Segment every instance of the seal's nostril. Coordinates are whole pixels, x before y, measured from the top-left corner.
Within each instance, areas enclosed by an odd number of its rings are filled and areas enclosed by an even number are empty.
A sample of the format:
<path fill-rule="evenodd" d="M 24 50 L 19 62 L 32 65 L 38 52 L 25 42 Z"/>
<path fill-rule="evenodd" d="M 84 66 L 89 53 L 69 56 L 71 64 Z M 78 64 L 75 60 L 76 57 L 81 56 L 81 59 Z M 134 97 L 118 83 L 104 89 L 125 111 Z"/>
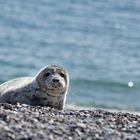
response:
<path fill-rule="evenodd" d="M 59 82 L 59 79 L 53 79 L 53 82 Z"/>

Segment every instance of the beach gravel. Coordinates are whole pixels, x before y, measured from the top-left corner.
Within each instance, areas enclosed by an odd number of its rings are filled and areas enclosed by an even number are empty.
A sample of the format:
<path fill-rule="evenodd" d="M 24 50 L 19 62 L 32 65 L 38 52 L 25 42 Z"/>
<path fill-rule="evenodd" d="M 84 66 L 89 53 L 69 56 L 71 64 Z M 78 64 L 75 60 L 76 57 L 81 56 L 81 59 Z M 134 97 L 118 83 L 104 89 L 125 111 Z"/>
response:
<path fill-rule="evenodd" d="M 140 116 L 128 113 L 111 112 L 98 109 L 96 110 L 81 110 L 65 109 L 64 111 L 60 111 L 47 107 L 35 106 L 31 106 L 23 104 L 12 105 L 8 104 L 0 104 L 0 140 L 64 140 L 103 140 L 140 140 Z"/>

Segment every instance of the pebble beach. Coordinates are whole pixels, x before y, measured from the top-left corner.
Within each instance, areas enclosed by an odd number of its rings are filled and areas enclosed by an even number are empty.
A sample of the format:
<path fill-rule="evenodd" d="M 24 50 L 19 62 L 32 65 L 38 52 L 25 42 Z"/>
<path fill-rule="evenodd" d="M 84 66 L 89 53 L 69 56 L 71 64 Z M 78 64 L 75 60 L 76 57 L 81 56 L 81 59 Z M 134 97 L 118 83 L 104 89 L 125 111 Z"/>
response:
<path fill-rule="evenodd" d="M 0 104 L 0 140 L 64 140 L 93 140 L 136 140 L 140 139 L 140 116 L 135 114 L 128 113 L 114 112 L 107 111 L 99 109 L 90 110 L 86 109 L 79 110 L 73 109 L 66 109 L 62 111 L 56 110 L 52 108 L 48 107 L 35 106 L 31 106 L 23 104 L 12 105 L 10 104 Z"/>

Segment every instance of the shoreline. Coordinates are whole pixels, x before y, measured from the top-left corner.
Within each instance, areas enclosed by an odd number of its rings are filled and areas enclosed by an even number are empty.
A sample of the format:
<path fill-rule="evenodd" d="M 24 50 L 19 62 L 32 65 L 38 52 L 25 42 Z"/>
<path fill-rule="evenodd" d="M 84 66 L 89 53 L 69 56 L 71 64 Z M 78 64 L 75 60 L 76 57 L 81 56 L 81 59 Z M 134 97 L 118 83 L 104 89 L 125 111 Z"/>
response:
<path fill-rule="evenodd" d="M 88 110 L 84 109 L 66 109 L 62 111 L 56 110 L 52 108 L 48 107 L 35 106 L 31 106 L 23 104 L 12 105 L 10 104 L 0 104 L 0 139 L 5 140 L 41 140 L 39 139 L 46 140 L 64 140 L 62 139 L 71 140 L 75 139 L 78 140 L 84 139 L 85 140 L 93 140 L 91 139 L 100 140 L 110 140 L 117 139 L 115 140 L 131 139 L 135 140 L 140 139 L 140 116 L 135 114 L 126 113 L 120 112 L 113 112 L 101 109 Z"/>
<path fill-rule="evenodd" d="M 135 111 L 122 109 L 118 110 L 120 109 L 111 109 L 103 108 L 89 107 L 84 107 L 73 105 L 68 104 L 67 106 L 66 104 L 66 109 L 70 109 L 79 110 L 89 110 L 93 111 L 98 109 L 99 110 L 103 110 L 114 113 L 114 112 L 119 113 L 119 112 L 124 113 L 126 113 L 138 115 L 140 116 L 140 111 Z"/>

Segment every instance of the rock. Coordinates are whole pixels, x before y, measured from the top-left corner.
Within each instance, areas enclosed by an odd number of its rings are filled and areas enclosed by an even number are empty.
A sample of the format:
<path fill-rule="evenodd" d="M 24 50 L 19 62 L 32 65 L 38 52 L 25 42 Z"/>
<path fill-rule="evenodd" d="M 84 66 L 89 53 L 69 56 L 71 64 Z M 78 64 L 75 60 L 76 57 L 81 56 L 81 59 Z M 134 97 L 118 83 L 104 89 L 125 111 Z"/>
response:
<path fill-rule="evenodd" d="M 75 110 L 65 109 L 64 111 L 60 111 L 53 109 L 49 107 L 35 106 L 31 106 L 23 104 L 12 105 L 8 104 L 0 104 L 0 140 L 15 140 L 13 139 L 21 140 L 54 140 L 52 139 L 59 140 L 63 139 L 70 140 L 74 139 L 81 140 L 79 139 L 92 140 L 92 139 L 99 140 L 109 140 L 116 139 L 114 140 L 131 139 L 135 140 L 140 138 L 140 116 L 132 114 L 126 113 L 116 113 L 110 112 L 103 110 Z"/>
<path fill-rule="evenodd" d="M 85 127 L 87 126 L 83 123 L 76 123 L 77 126 L 83 129 L 87 128 Z"/>

